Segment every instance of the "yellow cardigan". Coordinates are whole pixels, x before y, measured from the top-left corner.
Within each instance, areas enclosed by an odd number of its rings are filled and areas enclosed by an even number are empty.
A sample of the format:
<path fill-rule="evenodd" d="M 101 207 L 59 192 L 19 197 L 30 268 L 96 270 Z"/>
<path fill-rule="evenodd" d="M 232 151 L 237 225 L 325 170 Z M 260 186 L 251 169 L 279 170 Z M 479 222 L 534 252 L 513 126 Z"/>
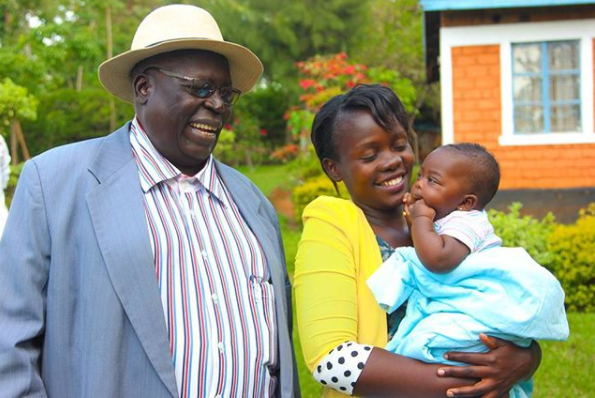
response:
<path fill-rule="evenodd" d="M 382 261 L 375 235 L 361 210 L 349 200 L 323 196 L 310 203 L 303 212 L 304 229 L 297 251 L 294 279 L 298 330 L 305 360 L 310 372 L 331 349 L 346 341 L 352 341 L 382 347 L 387 345 L 387 331 L 386 314 L 377 304 L 365 282 L 370 275 L 378 268 Z M 323 397 L 345 397 L 345 395 L 328 388 L 323 388 Z"/>

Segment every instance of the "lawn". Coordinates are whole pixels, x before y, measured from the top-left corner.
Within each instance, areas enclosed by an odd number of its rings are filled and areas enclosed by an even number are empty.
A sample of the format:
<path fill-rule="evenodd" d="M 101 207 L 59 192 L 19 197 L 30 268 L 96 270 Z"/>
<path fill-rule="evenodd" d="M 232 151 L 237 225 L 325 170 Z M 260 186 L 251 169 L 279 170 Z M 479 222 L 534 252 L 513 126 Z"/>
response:
<path fill-rule="evenodd" d="M 540 342 L 543 353 L 542 363 L 535 377 L 535 385 L 534 398 L 560 398 L 573 397 L 582 398 L 595 397 L 595 378 L 593 374 L 595 370 L 595 342 L 592 337 L 595 336 L 595 314 L 569 313 L 568 317 L 570 325 L 570 339 L 566 342 L 552 342 L 546 341 Z M 267 195 L 271 193 L 275 187 L 291 188 L 290 168 L 286 166 L 267 166 L 250 170 L 242 169 Z M 282 216 L 281 224 L 287 262 L 288 271 L 291 277 L 294 267 L 294 261 L 301 230 Z M 294 326 L 294 344 L 297 356 L 302 396 L 307 398 L 320 396 L 320 388 L 313 380 L 304 364 L 296 328 Z"/>

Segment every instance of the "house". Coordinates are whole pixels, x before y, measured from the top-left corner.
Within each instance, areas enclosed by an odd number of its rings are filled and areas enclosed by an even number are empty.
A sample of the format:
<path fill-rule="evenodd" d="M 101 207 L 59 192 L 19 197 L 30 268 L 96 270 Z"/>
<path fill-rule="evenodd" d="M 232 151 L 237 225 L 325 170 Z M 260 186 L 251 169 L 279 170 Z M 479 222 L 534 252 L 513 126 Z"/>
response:
<path fill-rule="evenodd" d="M 442 143 L 463 142 L 477 142 L 489 149 L 500 163 L 502 175 L 499 193 L 493 203 L 493 207 L 503 209 L 512 201 L 521 201 L 527 213 L 541 216 L 551 209 L 559 221 L 570 222 L 576 218 L 577 210 L 595 200 L 595 96 L 594 85 L 595 63 L 595 1 L 569 0 L 419 0 L 423 11 L 427 74 L 429 81 L 441 81 Z"/>

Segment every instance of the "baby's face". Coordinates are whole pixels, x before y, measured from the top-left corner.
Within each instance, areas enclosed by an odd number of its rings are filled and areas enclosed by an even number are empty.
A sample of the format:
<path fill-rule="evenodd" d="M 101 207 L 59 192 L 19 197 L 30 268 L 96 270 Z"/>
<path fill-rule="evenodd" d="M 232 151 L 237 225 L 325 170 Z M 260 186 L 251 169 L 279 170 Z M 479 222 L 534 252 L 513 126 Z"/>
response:
<path fill-rule="evenodd" d="M 468 194 L 468 188 L 466 174 L 472 172 L 471 166 L 466 158 L 456 153 L 455 151 L 442 148 L 438 148 L 429 154 L 424 161 L 419 171 L 417 180 L 413 186 L 411 192 L 414 200 L 423 199 L 427 206 L 433 208 L 436 212 L 435 220 L 441 219 L 456 209 L 461 205 L 466 194 Z"/>

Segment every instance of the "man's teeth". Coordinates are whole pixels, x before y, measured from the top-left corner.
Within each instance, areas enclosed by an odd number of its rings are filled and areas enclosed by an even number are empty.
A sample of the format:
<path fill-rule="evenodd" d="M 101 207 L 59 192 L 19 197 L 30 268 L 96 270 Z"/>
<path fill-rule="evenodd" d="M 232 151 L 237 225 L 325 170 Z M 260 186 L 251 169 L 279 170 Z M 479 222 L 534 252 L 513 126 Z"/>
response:
<path fill-rule="evenodd" d="M 391 180 L 382 182 L 380 185 L 383 186 L 393 186 L 397 185 L 402 182 L 403 177 L 402 176 Z"/>
<path fill-rule="evenodd" d="M 191 127 L 201 130 L 209 132 L 216 132 L 216 128 L 214 128 L 210 126 L 205 124 L 195 123 L 190 123 Z"/>

